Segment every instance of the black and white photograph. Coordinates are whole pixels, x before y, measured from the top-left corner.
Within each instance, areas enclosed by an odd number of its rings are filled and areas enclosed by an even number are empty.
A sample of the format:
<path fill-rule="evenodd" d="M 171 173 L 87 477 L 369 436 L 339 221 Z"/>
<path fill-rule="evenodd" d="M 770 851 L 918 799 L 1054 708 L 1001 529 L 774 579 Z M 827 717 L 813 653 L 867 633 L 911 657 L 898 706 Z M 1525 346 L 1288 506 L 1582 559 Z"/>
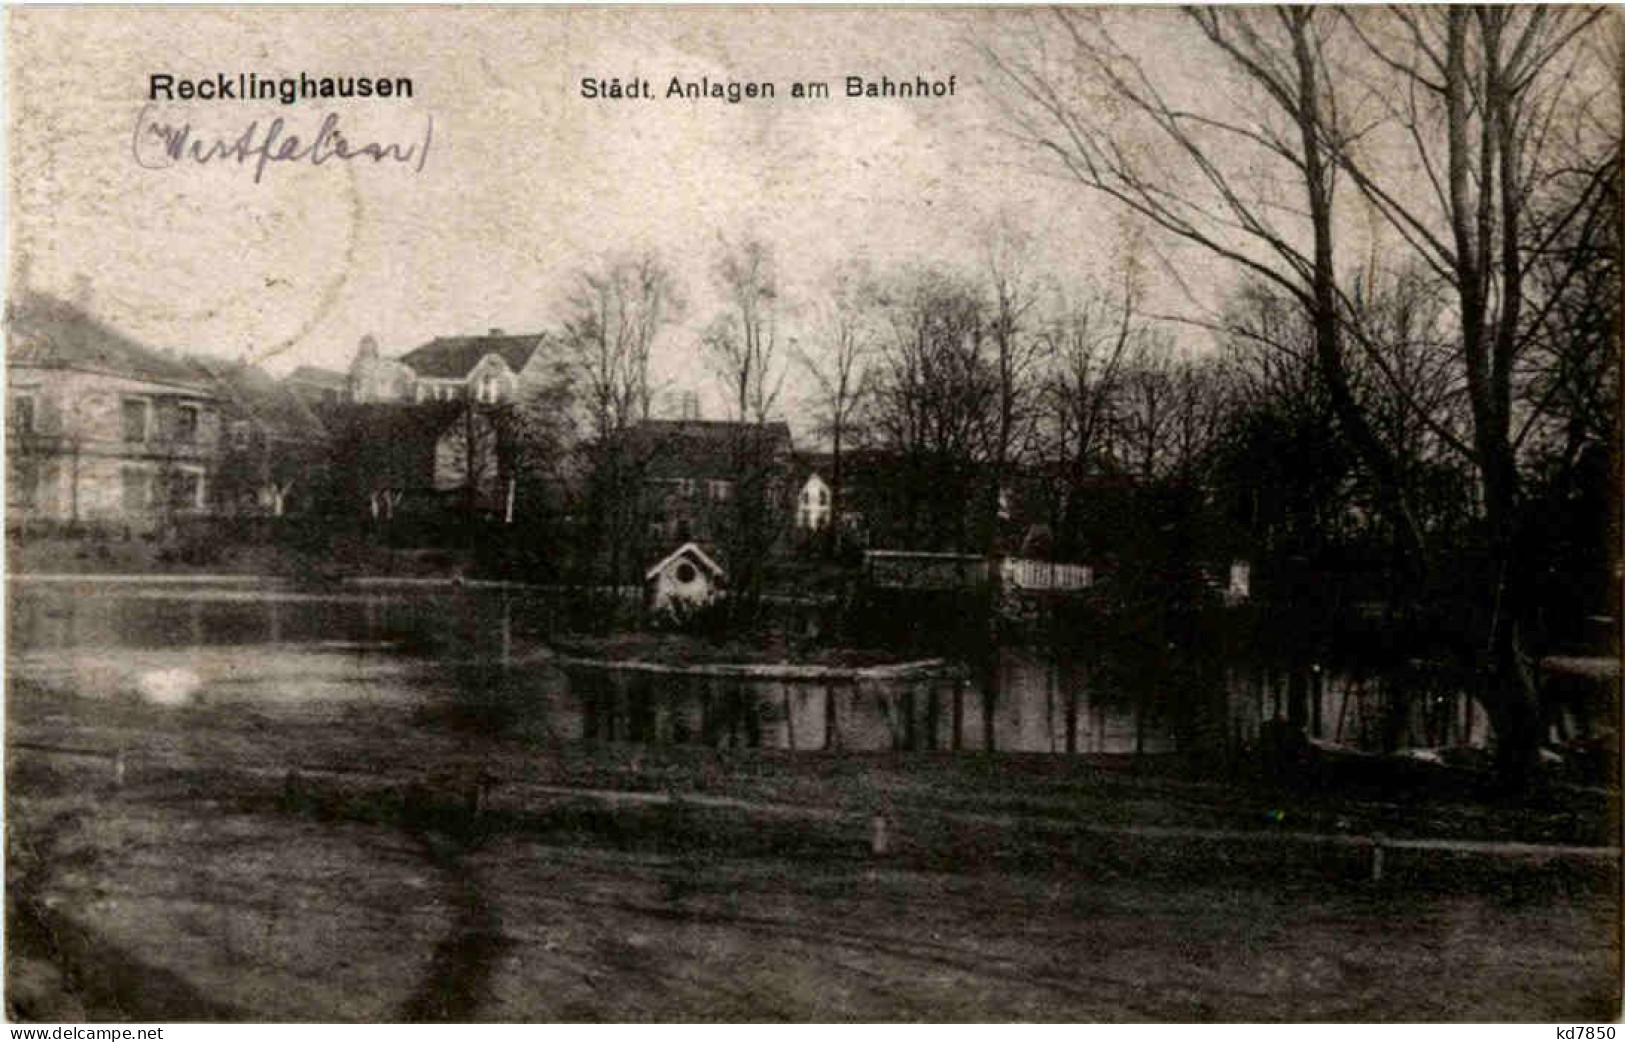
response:
<path fill-rule="evenodd" d="M 1541 1038 L 1610 1040 L 1621 1017 L 1621 133 L 1625 40 L 1619 9 L 1599 6 L 11 6 L 5 11 L 4 1020 L 76 1038 L 170 1039 L 157 1024 L 1535 1024 Z"/>

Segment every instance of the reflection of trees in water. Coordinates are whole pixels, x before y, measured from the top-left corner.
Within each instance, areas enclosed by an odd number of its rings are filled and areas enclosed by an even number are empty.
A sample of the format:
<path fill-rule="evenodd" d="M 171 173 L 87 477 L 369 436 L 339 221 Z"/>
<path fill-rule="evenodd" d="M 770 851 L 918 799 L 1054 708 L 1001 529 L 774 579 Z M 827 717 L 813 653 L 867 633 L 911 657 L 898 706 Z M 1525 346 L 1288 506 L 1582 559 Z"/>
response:
<path fill-rule="evenodd" d="M 1344 612 L 1322 629 L 1296 622 L 1287 640 L 1280 619 L 1256 606 L 1205 604 L 1183 613 L 1159 604 L 1118 605 L 1102 601 L 1062 604 L 1021 630 L 994 627 L 985 602 L 954 594 L 923 598 L 918 612 L 882 602 L 871 616 L 906 616 L 876 623 L 873 639 L 906 631 L 895 647 L 907 654 L 949 657 L 966 669 L 957 694 L 953 682 L 805 684 L 573 670 L 567 680 L 549 670 L 558 700 L 533 668 L 501 666 L 508 650 L 545 636 L 551 617 L 544 598 L 472 596 L 370 601 L 367 637 L 408 643 L 409 652 L 433 657 L 452 680 L 462 724 L 535 739 L 694 744 L 723 748 L 983 749 L 1077 753 L 1177 750 L 1215 756 L 1233 756 L 1255 741 L 1261 724 L 1294 711 L 1311 737 L 1376 751 L 1412 745 L 1454 745 L 1485 738 L 1484 715 L 1465 698 L 1469 678 L 1406 655 L 1383 639 L 1382 623 Z M 849 621 L 846 636 L 864 631 Z"/>

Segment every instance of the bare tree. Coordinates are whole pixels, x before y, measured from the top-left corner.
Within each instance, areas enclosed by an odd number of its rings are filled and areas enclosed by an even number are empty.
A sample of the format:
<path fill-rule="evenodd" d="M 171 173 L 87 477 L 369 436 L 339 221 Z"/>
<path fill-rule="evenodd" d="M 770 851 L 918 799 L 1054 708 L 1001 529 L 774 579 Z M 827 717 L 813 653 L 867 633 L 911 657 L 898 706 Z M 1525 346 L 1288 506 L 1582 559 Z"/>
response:
<path fill-rule="evenodd" d="M 1056 314 L 1047 320 L 1041 334 L 1049 341 L 1045 351 L 1049 367 L 1041 401 L 1045 415 L 1040 452 L 1056 478 L 1051 497 L 1052 528 L 1070 548 L 1077 534 L 1078 513 L 1090 479 L 1107 468 L 1117 430 L 1117 406 L 1121 394 L 1124 364 L 1140 334 L 1133 320 L 1135 307 L 1131 280 L 1125 279 L 1122 301 L 1119 305 L 1100 296 L 1084 295 L 1061 301 Z"/>
<path fill-rule="evenodd" d="M 1037 41 L 991 41 L 982 49 L 1006 86 L 1006 109 L 1017 134 L 1060 162 L 1080 183 L 1108 196 L 1157 229 L 1280 289 L 1301 306 L 1314 324 L 1316 355 L 1341 425 L 1372 473 L 1387 512 L 1396 519 L 1406 562 L 1419 571 L 1423 566 L 1414 523 L 1386 447 L 1371 429 L 1349 386 L 1336 268 L 1334 207 L 1338 150 L 1362 134 L 1346 126 L 1326 57 L 1339 23 L 1330 9 L 1300 8 L 1244 9 L 1197 8 L 1185 16 L 1222 65 L 1256 95 L 1256 105 L 1242 114 L 1198 110 L 1175 98 L 1143 60 L 1117 41 L 1107 13 L 1062 9 L 1040 19 Z M 1064 42 L 1059 55 L 1048 42 L 1052 34 Z"/>
<path fill-rule="evenodd" d="M 772 250 L 758 239 L 748 238 L 734 246 L 723 238 L 715 272 L 717 285 L 728 305 L 708 326 L 701 342 L 710 364 L 727 391 L 739 420 L 764 424 L 776 405 L 786 372 L 779 350 L 779 289 Z"/>
<path fill-rule="evenodd" d="M 994 397 L 986 425 L 987 488 L 983 522 L 988 551 L 994 551 L 1003 501 L 1015 470 L 1030 457 L 1037 435 L 1042 368 L 1050 341 L 1039 334 L 1033 312 L 1039 297 L 1037 279 L 1030 273 L 1030 238 L 1007 221 L 991 224 L 983 231 L 982 254 L 987 310 L 986 320 Z"/>
<path fill-rule="evenodd" d="M 1608 152 L 1591 164 L 1578 163 L 1564 176 L 1553 179 L 1551 198 L 1534 217 L 1539 226 L 1558 225 L 1531 256 L 1526 285 L 1532 301 L 1528 350 L 1519 374 L 1520 407 L 1514 439 L 1514 450 L 1556 466 L 1560 471 L 1570 469 L 1586 446 L 1612 446 L 1618 435 L 1619 383 L 1612 377 L 1619 371 L 1620 261 L 1620 166 L 1618 153 Z"/>
<path fill-rule="evenodd" d="M 650 378 L 651 359 L 661 331 L 680 316 L 684 305 L 674 278 L 657 257 L 648 254 L 604 262 L 594 269 L 579 271 L 566 301 L 565 346 L 573 371 L 572 380 L 586 409 L 593 435 L 602 442 L 610 441 L 637 421 L 648 418 L 652 397 Z"/>
<path fill-rule="evenodd" d="M 763 568 L 783 516 L 780 444 L 768 427 L 788 371 L 779 344 L 780 289 L 771 247 L 752 237 L 734 245 L 723 238 L 713 274 L 727 306 L 706 328 L 701 345 L 713 370 L 726 389 L 739 422 L 732 435 L 734 519 L 729 534 L 731 567 L 735 591 L 747 605 L 759 595 Z"/>
<path fill-rule="evenodd" d="M 905 270 L 885 279 L 877 300 L 883 332 L 868 411 L 877 440 L 902 461 L 902 537 L 909 546 L 967 549 L 973 541 L 964 504 L 976 501 L 976 485 L 986 461 L 987 433 L 996 409 L 997 375 L 992 364 L 984 301 L 975 284 L 948 272 L 930 268 Z"/>
<path fill-rule="evenodd" d="M 461 499 L 461 509 L 470 524 L 465 530 L 472 539 L 478 529 L 471 524 L 483 513 L 492 512 L 503 495 L 512 472 L 508 464 L 506 443 L 515 427 L 512 404 L 478 402 L 470 393 L 459 400 L 449 423 L 436 446 L 436 479 L 443 487 L 456 488 Z"/>
<path fill-rule="evenodd" d="M 1198 481 L 1200 468 L 1220 432 L 1226 406 L 1222 374 L 1216 359 L 1193 359 L 1178 353 L 1175 343 L 1165 331 L 1141 336 L 1122 369 L 1117 405 L 1118 459 L 1127 471 L 1145 482 L 1172 480 L 1189 484 Z"/>
<path fill-rule="evenodd" d="M 1618 85 L 1593 73 L 1581 40 L 1602 14 L 1589 9 L 1462 7 L 1436 10 L 1396 8 L 1381 19 L 1344 16 L 1382 73 L 1368 89 L 1407 136 L 1415 161 L 1377 168 L 1348 142 L 1323 135 L 1340 167 L 1410 249 L 1455 290 L 1459 359 L 1472 420 L 1469 453 L 1481 483 L 1489 567 L 1486 701 L 1507 766 L 1517 774 L 1529 770 L 1540 735 L 1541 712 L 1531 668 L 1522 646 L 1533 604 L 1518 524 L 1522 494 L 1514 440 L 1514 391 L 1519 362 L 1539 327 L 1528 312 L 1527 271 L 1531 256 L 1574 220 L 1589 191 L 1567 212 L 1547 213 L 1544 226 L 1534 218 L 1544 182 L 1595 149 L 1598 137 L 1616 147 L 1619 138 Z M 1428 189 L 1416 194 L 1408 184 L 1420 171 Z M 1605 167 L 1598 166 L 1592 180 L 1601 184 Z"/>
<path fill-rule="evenodd" d="M 1187 16 L 1230 74 L 1256 91 L 1257 106 L 1242 113 L 1197 110 L 1173 97 L 1113 35 L 1106 16 L 1062 10 L 1051 16 L 1072 65 L 1053 64 L 1044 50 L 991 44 L 984 50 L 1010 89 L 1010 111 L 1018 131 L 1061 162 L 1080 182 L 1117 200 L 1145 221 L 1267 282 L 1297 300 L 1314 325 L 1316 357 L 1341 429 L 1362 459 L 1421 591 L 1429 568 L 1419 521 L 1392 451 L 1357 400 L 1345 343 L 1351 341 L 1399 399 L 1421 417 L 1426 411 L 1392 370 L 1381 344 L 1352 319 L 1358 304 L 1338 281 L 1335 188 L 1345 177 L 1397 238 L 1455 288 L 1460 370 L 1465 379 L 1472 421 L 1469 441 L 1458 447 L 1472 462 L 1484 491 L 1483 518 L 1493 576 L 1481 599 L 1488 606 L 1487 679 L 1481 690 L 1510 776 L 1526 773 L 1538 739 L 1538 705 L 1508 608 L 1523 601 L 1516 538 L 1518 471 L 1510 430 L 1515 365 L 1527 332 L 1525 267 L 1535 234 L 1527 218 L 1544 177 L 1576 154 L 1572 141 L 1590 133 L 1618 142 L 1618 113 L 1585 73 L 1581 38 L 1599 13 L 1581 9 L 1395 9 L 1384 14 L 1306 8 L 1202 9 Z M 1377 118 L 1357 124 L 1349 83 L 1361 83 L 1358 109 L 1380 108 Z M 1084 97 L 1064 71 L 1080 65 L 1097 97 Z M 1412 164 L 1393 161 L 1395 137 L 1415 152 Z M 1295 206 L 1272 190 L 1287 184 L 1302 200 Z"/>
<path fill-rule="evenodd" d="M 649 415 L 652 397 L 651 360 L 661 332 L 682 313 L 682 296 L 673 277 L 656 256 L 644 256 L 604 261 L 596 268 L 579 272 L 566 301 L 565 346 L 576 400 L 585 412 L 591 439 L 589 511 L 598 521 L 591 526 L 604 546 L 610 582 L 620 582 L 626 567 L 626 557 L 640 529 L 642 466 L 630 431 Z"/>
<path fill-rule="evenodd" d="M 830 523 L 826 546 L 832 553 L 841 545 L 845 454 L 863 434 L 860 422 L 870 387 L 870 366 L 876 333 L 870 309 L 873 294 L 872 277 L 859 267 L 842 267 L 833 275 L 826 299 L 819 304 L 812 347 L 796 347 L 797 357 L 814 384 L 814 431 L 831 446 Z"/>

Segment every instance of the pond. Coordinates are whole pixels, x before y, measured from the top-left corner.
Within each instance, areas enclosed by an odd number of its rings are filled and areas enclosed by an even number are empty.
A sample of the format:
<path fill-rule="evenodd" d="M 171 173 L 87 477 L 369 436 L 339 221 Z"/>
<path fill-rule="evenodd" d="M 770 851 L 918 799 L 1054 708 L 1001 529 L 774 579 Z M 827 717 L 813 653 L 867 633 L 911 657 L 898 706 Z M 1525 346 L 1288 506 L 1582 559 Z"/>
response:
<path fill-rule="evenodd" d="M 556 664 L 547 649 L 557 606 L 544 596 L 492 590 L 414 589 L 306 590 L 248 584 L 196 584 L 158 580 L 101 585 L 13 582 L 8 589 L 8 671 L 87 697 L 119 697 L 136 689 L 144 677 L 182 669 L 197 675 L 200 696 L 212 704 L 253 703 L 259 710 L 315 714 L 362 701 L 382 712 L 411 712 L 427 726 L 448 721 L 540 741 L 672 742 L 804 750 L 838 748 L 861 751 L 924 749 L 1066 754 L 1170 753 L 1197 733 L 1232 744 L 1256 739 L 1259 724 L 1284 711 L 1283 692 L 1251 670 L 1227 670 L 1195 706 L 1170 702 L 1165 693 L 1111 679 L 1029 647 L 1001 647 L 992 666 L 963 678 L 786 680 L 651 675 Z M 1489 725 L 1464 696 L 1441 693 L 1411 699 L 1399 715 L 1372 679 L 1326 673 L 1315 677 L 1311 732 L 1322 739 L 1356 747 L 1485 744 Z"/>

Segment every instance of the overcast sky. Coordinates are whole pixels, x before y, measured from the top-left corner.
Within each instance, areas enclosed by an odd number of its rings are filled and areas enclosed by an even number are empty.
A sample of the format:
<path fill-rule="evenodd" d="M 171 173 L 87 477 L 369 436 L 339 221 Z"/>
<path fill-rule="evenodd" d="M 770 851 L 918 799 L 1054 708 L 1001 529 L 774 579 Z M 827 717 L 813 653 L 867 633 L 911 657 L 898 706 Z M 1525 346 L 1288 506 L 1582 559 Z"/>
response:
<path fill-rule="evenodd" d="M 978 226 L 1000 216 L 1037 235 L 1037 263 L 1069 281 L 1107 274 L 1119 260 L 1125 224 L 1105 201 L 1043 171 L 1037 157 L 1000 134 L 982 63 L 968 42 L 1010 12 L 808 9 L 170 9 L 10 9 L 11 277 L 25 256 L 28 285 L 68 297 L 87 288 L 97 314 L 153 345 L 261 360 L 275 373 L 303 363 L 346 369 L 363 334 L 376 336 L 385 354 L 399 354 L 438 335 L 557 328 L 572 271 L 603 253 L 657 249 L 688 287 L 689 319 L 665 335 L 656 369 L 664 380 L 705 393 L 711 416 L 722 408 L 694 348 L 698 330 L 716 309 L 709 275 L 719 236 L 759 235 L 776 249 L 790 300 L 806 299 L 825 270 L 846 259 L 976 262 Z M 417 142 L 432 116 L 434 143 L 421 173 L 393 164 L 274 165 L 256 185 L 251 170 L 233 163 L 142 169 L 130 145 L 152 72 L 201 77 L 248 73 L 412 77 L 412 101 L 173 103 L 158 114 L 203 136 L 235 139 L 250 122 L 284 118 L 289 132 L 310 136 L 330 110 L 352 141 Z M 774 102 L 594 101 L 579 97 L 581 77 L 648 77 L 659 95 L 670 78 L 774 81 L 781 93 Z M 956 96 L 940 100 L 849 100 L 840 96 L 845 76 L 956 79 Z M 1181 38 L 1172 12 L 1155 12 L 1144 23 L 1177 68 Z M 828 81 L 835 98 L 808 102 L 785 97 L 792 80 Z"/>

